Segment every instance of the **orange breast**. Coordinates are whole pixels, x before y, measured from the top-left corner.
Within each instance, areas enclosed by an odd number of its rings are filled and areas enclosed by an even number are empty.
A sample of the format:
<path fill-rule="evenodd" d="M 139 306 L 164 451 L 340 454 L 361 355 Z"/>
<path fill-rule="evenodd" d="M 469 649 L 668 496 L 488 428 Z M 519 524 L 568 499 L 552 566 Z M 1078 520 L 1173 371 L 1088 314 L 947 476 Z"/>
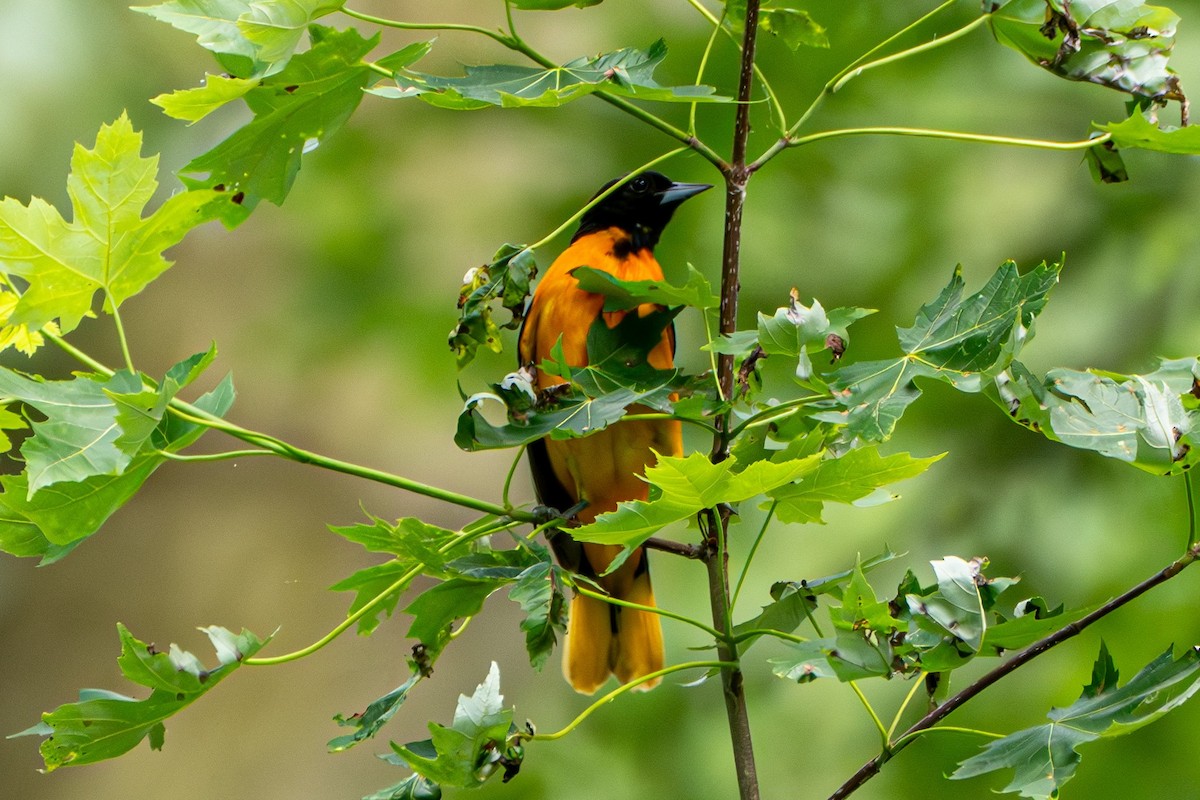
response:
<path fill-rule="evenodd" d="M 619 257 L 629 236 L 614 228 L 580 237 L 555 260 L 536 289 L 520 343 L 521 363 L 536 365 L 548 357 L 561 336 L 564 359 L 570 367 L 587 365 L 587 337 L 590 326 L 601 314 L 609 328 L 616 327 L 628 311 L 602 313 L 604 296 L 580 290 L 570 271 L 583 265 L 609 273 L 623 280 L 663 280 L 662 269 L 648 249 Z M 545 441 L 555 477 L 575 500 L 588 500 L 588 507 L 579 515 L 582 522 L 590 522 L 597 514 L 615 509 L 617 502 L 646 498 L 649 486 L 640 478 L 646 466 L 655 463 L 654 450 L 665 455 L 682 455 L 681 431 L 677 420 L 623 422 L 587 438 Z M 647 357 L 650 364 L 662 370 L 673 367 L 672 334 L 669 327 Z M 545 388 L 564 381 L 538 370 L 537 388 Z M 635 310 L 642 316 L 653 312 L 657 307 L 648 303 Z M 634 406 L 632 414 L 646 409 Z"/>

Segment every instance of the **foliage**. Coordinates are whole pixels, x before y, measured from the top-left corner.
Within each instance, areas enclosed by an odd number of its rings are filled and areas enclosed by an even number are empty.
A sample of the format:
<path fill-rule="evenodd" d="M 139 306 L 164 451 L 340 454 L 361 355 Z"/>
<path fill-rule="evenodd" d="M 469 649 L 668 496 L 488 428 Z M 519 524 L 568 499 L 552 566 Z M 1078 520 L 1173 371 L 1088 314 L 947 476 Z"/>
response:
<path fill-rule="evenodd" d="M 1195 464 L 1200 359 L 1164 359 L 1145 375 L 1054 367 L 1039 379 L 1020 359 L 1062 273 L 1062 262 L 1024 269 L 1007 260 L 972 294 L 960 269 L 897 335 L 899 356 L 859 359 L 859 322 L 874 311 L 802 302 L 800 291 L 749 329 L 736 330 L 742 203 L 748 181 L 782 152 L 823 138 L 891 133 L 1085 152 L 1102 182 L 1126 179 L 1122 149 L 1196 155 L 1200 142 L 1186 122 L 1186 99 L 1169 61 L 1175 42 L 1175 13 L 1135 2 L 1024 0 L 984 4 L 984 13 L 956 31 L 900 51 L 893 36 L 833 77 L 795 124 L 753 59 L 760 28 L 796 54 L 830 45 L 828 30 L 809 9 L 739 0 L 702 12 L 714 28 L 694 83 L 662 85 L 668 50 L 664 41 L 554 62 L 519 36 L 513 12 L 592 7 L 600 0 L 515 0 L 505 3 L 507 29 L 380 19 L 322 0 L 175 0 L 135 10 L 189 33 L 218 60 L 203 86 L 161 94 L 152 101 L 171 117 L 195 124 L 239 100 L 250 113 L 238 129 L 179 170 L 184 188 L 144 215 L 157 187 L 157 157 L 142 157 L 142 137 L 125 113 L 99 130 L 94 148 L 76 147 L 67 184 L 72 221 L 42 199 L 0 201 L 0 342 L 29 354 L 51 341 L 87 368 L 67 380 L 0 367 L 0 425 L 13 471 L 0 479 L 0 550 L 53 563 L 96 532 L 162 463 L 265 454 L 340 472 L 474 510 L 482 516 L 455 530 L 411 516 L 330 527 L 334 534 L 388 559 L 358 570 L 330 588 L 354 593 L 345 618 L 328 636 L 292 654 L 258 656 L 269 640 L 208 626 L 220 665 L 210 670 L 174 645 L 163 654 L 119 626 L 121 674 L 152 692 L 144 700 L 88 689 L 23 733 L 41 735 L 46 770 L 118 757 L 144 740 L 161 749 L 166 719 L 189 705 L 242 665 L 276 665 L 315 653 L 350 627 L 369 636 L 399 609 L 409 617 L 407 674 L 397 687 L 336 723 L 350 730 L 327 745 L 337 753 L 374 738 L 396 717 L 464 627 L 503 589 L 521 611 L 520 631 L 532 667 L 542 670 L 566 629 L 567 589 L 603 597 L 596 584 L 555 564 L 538 533 L 624 548 L 610 568 L 647 544 L 706 561 L 714 626 L 673 610 L 661 613 L 704 634 L 696 646 L 716 649 L 717 660 L 669 665 L 654 677 L 699 668 L 722 674 L 742 797 L 757 797 L 744 729 L 746 652 L 758 642 L 775 638 L 785 654 L 767 658 L 775 674 L 794 683 L 850 683 L 880 730 L 883 762 L 931 727 L 887 728 L 856 684 L 871 677 L 914 681 L 896 723 L 921 685 L 948 686 L 945 676 L 981 657 L 1018 666 L 1150 587 L 1141 585 L 1097 608 L 1068 610 L 1037 596 L 1009 602 L 1016 578 L 988 577 L 986 559 L 947 555 L 932 562 L 932 582 L 909 570 L 881 596 L 877 569 L 902 558 L 890 550 L 825 577 L 777 579 L 762 610 L 743 616 L 736 602 L 761 540 L 790 535 L 784 526 L 823 522 L 829 503 L 863 507 L 895 499 L 893 484 L 918 477 L 942 457 L 886 451 L 904 415 L 930 381 L 989 398 L 1006 416 L 1045 438 L 1168 476 L 1182 475 Z M 284 203 L 308 154 L 345 126 L 363 102 L 415 98 L 445 110 L 556 108 L 586 96 L 603 100 L 705 159 L 725 183 L 729 203 L 720 289 L 691 264 L 675 283 L 624 280 L 581 264 L 572 274 L 581 289 L 604 297 L 604 312 L 638 310 L 611 327 L 600 317 L 589 329 L 587 365 L 568 364 L 560 346 L 538 368 L 564 382 L 541 392 L 523 368 L 466 395 L 453 440 L 464 450 L 514 449 L 514 471 L 527 445 L 541 439 L 585 437 L 630 417 L 679 421 L 713 436 L 711 450 L 658 458 L 643 474 L 650 494 L 575 526 L 566 510 L 510 501 L 511 470 L 498 503 L 310 452 L 225 420 L 235 394 L 228 378 L 190 403 L 182 398 L 216 359 L 216 347 L 180 361 L 158 379 L 135 367 L 119 311 L 171 266 L 162 254 L 206 221 L 241 225 L 263 201 Z M 1093 138 L 1067 143 L 912 129 L 801 130 L 833 91 L 875 68 L 954 41 L 985 24 L 1000 42 L 1056 76 L 1114 89 L 1130 96 L 1127 118 L 1094 125 Z M 1040 726 L 999 738 L 960 765 L 953 779 L 1011 768 L 1017 777 L 1004 790 L 1051 798 L 1076 769 L 1080 744 L 1133 731 L 1183 703 L 1196 691 L 1196 650 L 1173 660 L 1170 649 L 1123 686 L 1104 647 L 1081 699 Z M 430 738 L 392 746 L 384 759 L 413 773 L 373 798 L 437 798 L 444 787 L 469 788 L 518 775 L 529 743 L 556 740 L 634 683 L 620 686 L 555 734 L 515 726 L 494 662 L 482 684 L 458 701 L 451 724 L 429 723 Z M 523 319 L 540 252 L 555 236 L 530 244 L 504 244 L 463 279 L 450 347 L 461 370 L 483 349 L 499 354 Z M 457 76 L 415 70 L 441 41 L 423 38 L 379 55 L 382 34 L 316 23 L 338 13 L 375 28 L 454 31 L 485 37 L 530 63 L 473 65 Z M 648 356 L 682 315 L 699 317 L 711 370 L 657 369 Z M 111 318 L 125 364 L 112 370 L 64 338 L 101 311 Z M 725 36 L 739 43 L 738 91 L 727 95 L 705 82 L 706 61 Z M 734 146 L 727 160 L 697 133 L 700 112 L 734 123 Z M 209 429 L 234 437 L 255 450 L 198 454 L 185 452 Z M 770 141 L 756 160 L 747 159 L 752 114 L 771 116 Z M 1168 580 L 1200 556 L 1193 525 L 1186 552 L 1156 580 Z M 687 130 L 645 106 L 688 110 Z M 1181 104 L 1181 128 L 1159 121 L 1169 102 Z M 732 592 L 726 572 L 731 551 L 743 570 Z M 902 32 L 912 33 L 952 4 L 944 4 Z M 681 525 L 697 520 L 698 544 Z M 783 361 L 785 380 L 767 373 Z"/>

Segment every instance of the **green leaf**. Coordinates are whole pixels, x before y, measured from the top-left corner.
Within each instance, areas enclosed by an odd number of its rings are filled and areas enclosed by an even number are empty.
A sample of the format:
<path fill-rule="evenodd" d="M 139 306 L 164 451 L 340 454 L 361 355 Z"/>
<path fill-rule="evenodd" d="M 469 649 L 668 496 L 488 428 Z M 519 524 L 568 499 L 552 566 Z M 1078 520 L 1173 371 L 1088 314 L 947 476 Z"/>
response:
<path fill-rule="evenodd" d="M 145 450 L 131 459 L 120 475 L 95 475 L 80 482 L 56 484 L 53 491 L 46 491 L 30 496 L 28 478 L 25 474 L 0 476 L 0 550 L 19 556 L 41 556 L 43 564 L 51 563 L 67 555 L 79 542 L 95 533 L 109 517 L 137 491 L 153 471 L 167 459 L 155 452 Z M 180 450 L 195 442 L 204 431 L 203 427 L 167 416 L 155 436 L 162 436 L 161 448 L 172 452 Z M 234 400 L 233 382 L 227 377 L 212 391 L 195 402 L 194 406 L 217 416 L 224 416 Z"/>
<path fill-rule="evenodd" d="M 444 578 L 446 561 L 468 554 L 471 548 L 468 543 L 442 551 L 459 533 L 425 523 L 415 518 L 402 518 L 393 525 L 372 516 L 371 521 L 351 526 L 330 526 L 331 531 L 361 545 L 369 551 L 394 554 L 397 558 L 358 571 L 330 587 L 332 591 L 355 591 L 356 595 L 347 613 L 353 614 L 385 592 L 403 576 L 412 571 Z M 406 585 L 392 590 L 385 599 L 358 620 L 357 631 L 360 635 L 370 635 L 381 622 L 381 615 L 390 617 Z"/>
<path fill-rule="evenodd" d="M 1094 180 L 1099 183 L 1113 184 L 1128 181 L 1129 177 L 1121 152 L 1109 141 L 1088 148 L 1085 152 L 1085 159 Z"/>
<path fill-rule="evenodd" d="M 327 746 L 330 752 L 341 752 L 375 735 L 395 714 L 407 698 L 409 692 L 422 679 L 419 671 L 392 691 L 370 703 L 364 712 L 353 714 L 348 718 L 338 713 L 334 718 L 339 726 L 355 728 L 354 732 L 331 739 Z"/>
<path fill-rule="evenodd" d="M 830 43 L 825 28 L 816 22 L 807 11 L 789 8 L 765 8 L 760 11 L 759 24 L 761 28 L 782 40 L 791 50 L 795 51 L 802 47 L 830 48 Z"/>
<path fill-rule="evenodd" d="M 469 270 L 464 277 L 459 298 L 460 318 L 449 339 L 449 344 L 461 369 L 471 361 L 480 346 L 498 353 L 503 349 L 499 329 L 516 329 L 522 322 L 531 282 L 538 272 L 532 251 L 527 246 L 504 243 L 489 264 Z M 501 327 L 493 319 L 492 304 L 498 297 L 510 314 L 510 320 Z"/>
<path fill-rule="evenodd" d="M 262 199 L 278 205 L 283 203 L 300 169 L 303 155 L 318 146 L 339 130 L 361 102 L 364 88 L 373 73 L 361 60 L 379 41 L 378 35 L 366 40 L 353 29 L 341 32 L 315 25 L 311 29 L 313 48 L 292 58 L 285 69 L 261 81 L 243 96 L 254 117 L 251 121 L 209 151 L 192 160 L 180 170 L 180 177 L 189 188 L 218 190 L 233 201 L 223 218 L 230 227 L 241 222 Z"/>
<path fill-rule="evenodd" d="M 896 559 L 901 556 L 887 548 L 883 553 L 859 562 L 854 568 L 818 578 L 795 581 L 780 581 L 771 585 L 770 595 L 777 600 L 784 598 L 788 594 L 799 591 L 813 598 L 828 594 L 840 598 L 847 584 L 858 570 L 865 574 L 878 567 Z"/>
<path fill-rule="evenodd" d="M 151 98 L 150 102 L 160 107 L 168 116 L 193 123 L 203 118 L 225 104 L 242 97 L 253 88 L 259 85 L 259 79 L 229 77 L 222 75 L 206 74 L 199 88 L 176 91 Z"/>
<path fill-rule="evenodd" d="M 688 276 L 683 286 L 677 286 L 661 281 L 644 280 L 632 281 L 623 280 L 610 273 L 584 266 L 574 268 L 571 272 L 578 282 L 579 289 L 605 296 L 604 312 L 632 309 L 646 303 L 653 303 L 665 306 L 687 306 L 702 309 L 711 309 L 719 306 L 720 298 L 714 294 L 710 283 L 693 265 L 687 264 Z"/>
<path fill-rule="evenodd" d="M 1083 617 L 1096 608 L 1088 607 L 1066 611 L 1061 606 L 1052 611 L 1045 608 L 1040 598 L 1034 598 L 1017 605 L 1020 614 L 988 626 L 985 632 L 982 646 L 984 650 L 994 649 L 998 651 L 1021 649 Z"/>
<path fill-rule="evenodd" d="M 477 688 L 471 697 L 460 695 L 452 724 L 449 728 L 436 723 L 429 724 L 432 739 L 392 746 L 396 753 L 413 771 L 436 784 L 455 787 L 474 787 L 481 784 L 496 771 L 507 750 L 507 737 L 512 724 L 512 711 L 503 709 L 503 697 L 499 691 L 499 667 L 493 662 L 487 678 Z"/>
<path fill-rule="evenodd" d="M 1033 334 L 1034 319 L 1046 303 L 1048 293 L 1058 281 L 1061 264 L 1042 264 L 1022 276 L 1012 261 L 1004 263 L 979 292 L 963 298 L 964 284 L 959 268 L 938 298 L 922 307 L 912 328 L 896 329 L 904 354 L 898 359 L 856 363 L 836 370 L 829 378 L 836 402 L 843 410 L 814 414 L 817 420 L 847 425 L 847 434 L 875 442 L 889 438 L 905 409 L 921 394 L 913 381 L 917 378 L 937 378 L 964 392 L 979 392 L 989 379 L 1003 371 Z"/>
<path fill-rule="evenodd" d="M 83 317 L 91 314 L 95 291 L 104 291 L 107 311 L 137 294 L 171 265 L 160 253 L 178 243 L 189 230 L 218 216 L 228 201 L 210 190 L 174 194 L 146 219 L 140 215 L 156 188 L 157 156 L 141 158 L 142 138 L 124 113 L 113 123 L 101 127 L 92 151 L 76 144 L 68 184 L 75 220 L 68 224 L 54 207 L 35 196 L 26 207 L 11 197 L 0 201 L 0 269 L 29 283 L 9 319 L 35 332 L 57 318 L 64 334 L 74 329 Z"/>
<path fill-rule="evenodd" d="M 467 67 L 465 76 L 454 78 L 410 72 L 396 76 L 396 87 L 369 90 L 382 96 L 392 98 L 417 96 L 434 106 L 460 110 L 469 110 L 490 107 L 556 107 L 598 91 L 639 100 L 675 102 L 729 102 L 730 98 L 715 95 L 713 87 L 692 85 L 664 87 L 653 80 L 653 73 L 665 57 L 667 49 L 661 38 L 645 50 L 629 48 L 591 58 L 581 57 L 558 67 L 548 68 L 502 65 Z"/>
<path fill-rule="evenodd" d="M 90 376 L 78 376 L 70 381 L 46 381 L 34 380 L 0 367 L 0 394 L 20 400 L 46 417 L 31 424 L 33 435 L 24 442 L 21 451 L 26 462 L 27 500 L 46 486 L 64 482 L 77 483 L 93 476 L 122 474 L 160 425 L 168 403 L 183 386 L 180 380 L 189 380 L 195 375 L 170 373 L 158 389 L 147 388 L 143 378 L 121 371 L 103 382 Z M 211 363 L 215 350 L 183 362 L 201 369 Z"/>
<path fill-rule="evenodd" d="M 906 599 L 918 629 L 929 630 L 932 626 L 935 636 L 946 634 L 962 642 L 975 654 L 981 650 L 987 623 L 979 587 L 981 563 L 977 560 L 968 561 L 952 556 L 930 562 L 936 575 L 937 591 L 925 596 L 909 594 Z"/>
<path fill-rule="evenodd" d="M 340 9 L 345 0 L 290 0 L 266 3 L 253 0 L 172 0 L 153 6 L 134 6 L 132 10 L 146 14 L 186 32 L 196 34 L 198 43 L 214 53 L 237 57 L 249 66 L 243 77 L 262 77 L 279 71 L 285 66 L 299 44 L 303 31 L 313 20 Z"/>
<path fill-rule="evenodd" d="M 169 652 L 163 653 L 138 640 L 123 625 L 117 624 L 123 648 L 118 663 L 125 678 L 153 690 L 147 698 L 140 700 L 101 690 L 83 690 L 77 703 L 66 704 L 42 715 L 42 724 L 16 735 L 42 735 L 48 737 L 41 743 L 41 752 L 47 772 L 62 766 L 88 764 L 116 757 L 132 749 L 144 739 L 149 738 L 152 749 L 161 749 L 165 730 L 163 721 L 199 698 L 239 666 L 244 658 L 254 655 L 267 642 L 244 630 L 238 635 L 217 626 L 202 629 L 209 637 L 217 651 L 219 666 L 206 670 L 195 656 L 172 645 Z"/>
<path fill-rule="evenodd" d="M 769 493 L 769 497 L 776 502 L 776 513 L 781 521 L 789 523 L 825 523 L 821 515 L 825 502 L 838 502 L 848 504 L 893 499 L 897 496 L 886 492 L 881 499 L 879 494 L 882 487 L 919 475 L 944 456 L 944 454 L 927 458 L 914 458 L 905 452 L 884 456 L 880 455 L 877 447 L 865 447 L 851 450 L 839 457 L 821 459 L 813 471 L 795 483 L 781 487 Z"/>
<path fill-rule="evenodd" d="M 1060 0 L 1011 0 L 989 15 L 989 23 L 998 41 L 1024 55 L 1034 63 L 1063 78 L 1106 86 L 1138 97 L 1181 99 L 1178 78 L 1168 65 L 1179 17 L 1167 8 L 1146 5 L 1136 0 L 1072 0 L 1069 4 Z"/>
<path fill-rule="evenodd" d="M 455 620 L 471 617 L 478 613 L 487 597 L 508 581 L 500 580 L 475 580 L 463 578 L 456 578 L 436 584 L 416 598 L 403 610 L 414 618 L 406 635 L 422 643 L 431 664 L 450 640 L 451 626 Z"/>
<path fill-rule="evenodd" d="M 1127 119 L 1119 122 L 1097 125 L 1096 128 L 1112 134 L 1112 143 L 1119 149 L 1131 149 L 1135 148 L 1174 154 L 1200 154 L 1200 128 L 1193 126 L 1179 128 L 1157 125 L 1148 119 L 1140 112 L 1135 112 Z"/>
<path fill-rule="evenodd" d="M 1082 371 L 1054 368 L 1040 381 L 1018 362 L 997 378 L 991 397 L 1017 422 L 1058 442 L 1124 461 L 1156 475 L 1180 474 L 1200 460 L 1196 433 L 1200 428 L 1200 412 L 1194 402 L 1194 388 L 1200 380 L 1200 358 L 1160 360 L 1157 370 L 1143 375 L 1125 375 L 1096 370 Z"/>
<path fill-rule="evenodd" d="M 526 637 L 526 648 L 532 665 L 538 672 L 542 669 L 561 636 L 565 635 L 567 608 L 563 591 L 562 569 L 546 560 L 529 567 L 519 575 L 509 594 L 509 598 L 518 603 L 525 614 L 520 626 Z"/>
<path fill-rule="evenodd" d="M 1026 729 L 990 743 L 978 754 L 962 762 L 950 778 L 963 779 L 1005 769 L 1014 769 L 1014 779 L 1002 790 L 1041 800 L 1057 799 L 1061 787 L 1073 776 L 1080 761 L 1079 746 L 1098 739 L 1123 735 L 1152 722 L 1183 703 L 1200 689 L 1200 655 L 1194 647 L 1174 660 L 1170 648 L 1122 687 L 1117 687 L 1117 673 L 1103 644 L 1093 672 L 1093 680 L 1084 690 L 1079 700 L 1070 707 L 1051 710 L 1049 723 Z"/>
<path fill-rule="evenodd" d="M 740 472 L 733 471 L 737 461 L 731 457 L 717 464 L 711 463 L 704 453 L 695 452 L 685 458 L 660 456 L 655 466 L 646 469 L 645 478 L 658 492 L 657 500 L 620 502 L 617 510 L 599 515 L 594 522 L 571 530 L 572 538 L 579 541 L 636 547 L 665 525 L 688 518 L 702 510 L 723 503 L 737 503 L 770 491 L 810 473 L 818 465 L 816 456 L 779 463 L 756 461 Z"/>
<path fill-rule="evenodd" d="M 763 607 L 760 614 L 735 626 L 733 632 L 735 638 L 754 630 L 771 630 L 791 634 L 817 609 L 816 597 L 792 584 L 786 587 L 772 603 Z M 745 653 L 761 636 L 752 636 L 742 642 L 740 652 Z"/>

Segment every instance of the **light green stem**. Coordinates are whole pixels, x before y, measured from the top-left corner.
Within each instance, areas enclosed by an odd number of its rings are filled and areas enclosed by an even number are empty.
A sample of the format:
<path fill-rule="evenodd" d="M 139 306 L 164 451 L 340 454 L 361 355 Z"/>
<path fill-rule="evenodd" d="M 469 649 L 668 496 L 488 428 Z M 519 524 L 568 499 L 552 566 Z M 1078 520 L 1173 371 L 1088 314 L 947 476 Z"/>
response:
<path fill-rule="evenodd" d="M 131 373 L 136 375 L 137 371 L 134 365 L 128 341 L 120 314 L 115 304 L 110 300 L 108 304 L 111 308 L 110 309 L 126 368 Z"/>
<path fill-rule="evenodd" d="M 1197 531 L 1196 507 L 1191 472 L 1185 472 L 1184 478 L 1188 512 L 1188 530 L 1187 549 L 1192 548 L 1196 541 Z"/>
<path fill-rule="evenodd" d="M 574 589 L 580 594 L 616 606 L 647 612 L 688 624 L 703 631 L 717 640 L 723 640 L 729 638 L 715 629 L 699 621 L 678 613 L 655 606 L 649 606 L 631 602 L 593 591 L 577 584 Z"/>
<path fill-rule="evenodd" d="M 363 606 L 351 614 L 341 623 L 320 639 L 306 647 L 283 655 L 271 657 L 251 657 L 243 660 L 244 664 L 254 666 L 270 666 L 294 661 L 315 653 L 330 643 L 365 616 L 387 601 L 390 596 L 402 590 L 413 580 L 423 572 L 425 565 L 419 564 L 412 568 Z M 515 523 L 505 523 L 494 527 L 463 533 L 438 548 L 438 553 L 445 553 L 460 545 L 497 532 L 513 525 Z"/>
<path fill-rule="evenodd" d="M 621 417 L 621 421 L 648 421 L 677 420 L 683 423 L 687 423 L 704 429 L 710 434 L 716 434 L 716 430 L 715 426 L 695 418 L 666 413 L 656 412 L 649 412 L 637 414 L 628 414 Z"/>
<path fill-rule="evenodd" d="M 889 749 L 898 747 L 902 743 L 906 744 L 911 740 L 930 733 L 954 733 L 974 735 L 995 739 L 1005 738 L 1007 734 L 1002 734 L 964 727 L 944 726 L 937 726 L 914 731 L 903 736 L 892 742 Z"/>
<path fill-rule="evenodd" d="M 341 11 L 348 16 L 361 21 L 385 27 L 406 30 L 452 31 L 473 33 L 486 36 L 507 47 L 511 47 L 512 39 L 501 32 L 479 26 L 453 23 L 414 23 L 382 18 L 343 7 Z"/>
<path fill-rule="evenodd" d="M 697 70 L 695 85 L 700 87 L 713 48 L 718 34 L 722 26 L 717 20 L 703 51 Z M 693 137 L 696 133 L 696 122 L 699 104 L 698 102 L 691 102 L 689 112 L 689 122 L 688 131 Z M 688 0 L 692 5 L 706 15 L 712 18 L 708 11 L 695 0 Z"/>
<path fill-rule="evenodd" d="M 900 127 L 864 127 L 823 131 L 790 140 L 788 146 L 801 146 L 825 139 L 862 135 L 887 135 L 932 138 L 988 144 L 995 144 L 1058 151 L 1083 150 L 1108 141 L 1112 138 L 1112 133 L 1106 133 L 1091 139 L 1063 142 L 1039 139 L 1012 137 L 931 129 Z"/>
<path fill-rule="evenodd" d="M 534 244 L 527 247 L 527 251 L 534 251 L 546 245 L 571 228 L 589 211 L 613 193 L 618 190 L 628 181 L 640 173 L 652 168 L 665 161 L 687 150 L 687 147 L 680 147 L 663 154 L 645 163 L 629 173 L 610 187 L 592 199 L 553 231 Z"/>
<path fill-rule="evenodd" d="M 176 398 L 169 402 L 169 411 L 182 419 L 229 435 L 290 460 L 346 474 L 401 489 L 463 507 L 525 523 L 535 522 L 538 518 L 532 513 L 505 507 L 455 492 L 426 484 L 387 472 L 327 457 L 289 444 L 270 435 L 243 428 Z M 42 331 L 46 337 L 88 367 L 107 376 L 113 375 L 114 371 L 58 336 Z"/>
<path fill-rule="evenodd" d="M 527 449 L 527 445 L 522 445 L 517 451 L 508 471 L 503 485 L 501 503 L 506 508 L 511 508 L 510 498 L 510 493 L 511 485 L 518 467 Z"/>
<path fill-rule="evenodd" d="M 730 604 L 731 614 L 736 608 L 739 596 L 753 560 L 776 510 L 779 500 L 773 500 L 764 518 L 757 535 L 747 555 L 738 579 L 736 583 L 735 588 Z"/>
<path fill-rule="evenodd" d="M 762 70 L 755 63 L 752 67 L 756 78 L 766 94 L 774 116 L 777 128 L 781 133 L 788 130 L 786 116 L 781 103 Z M 722 25 L 722 19 L 716 16 L 696 0 L 686 0 L 689 4 L 706 18 L 714 27 L 713 35 L 708 44 L 711 49 L 713 39 L 718 32 L 723 32 L 737 47 L 740 54 L 742 45 L 735 33 Z M 697 104 L 692 103 L 692 129 L 694 132 L 694 117 Z M 705 49 L 705 62 L 709 50 Z M 704 62 L 702 60 L 701 69 L 702 75 Z M 700 83 L 699 76 L 696 84 Z"/>
<path fill-rule="evenodd" d="M 918 672 L 913 680 L 913 686 L 907 694 L 904 700 L 899 707 L 887 732 L 887 738 L 889 742 L 894 734 L 900 722 L 905 711 L 918 691 L 924 683 L 923 679 L 924 673 Z"/>
<path fill-rule="evenodd" d="M 801 408 L 814 403 L 830 399 L 830 395 L 822 394 L 798 398 L 780 403 L 758 412 L 737 425 L 729 434 L 729 438 L 733 439 L 749 428 L 764 424 L 792 414 Z"/>
<path fill-rule="evenodd" d="M 615 689 L 594 702 L 563 729 L 550 734 L 535 734 L 531 738 L 536 741 L 548 741 L 562 738 L 574 730 L 589 716 L 601 707 L 623 694 L 646 682 L 680 671 L 702 668 L 711 669 L 732 669 L 738 666 L 737 662 L 715 661 L 698 661 L 679 664 L 664 668 L 640 677 Z"/>
<path fill-rule="evenodd" d="M 732 641 L 733 644 L 738 644 L 751 638 L 759 636 L 770 636 L 794 643 L 799 644 L 810 641 L 804 637 L 773 629 L 764 628 L 762 629 L 753 629 L 745 631 L 737 635 Z"/>
<path fill-rule="evenodd" d="M 184 462 L 193 462 L 197 463 L 221 461 L 253 456 L 274 456 L 278 454 L 274 451 L 265 449 L 239 450 L 207 454 L 198 454 L 192 455 L 177 453 L 160 449 L 155 451 L 157 455 L 173 461 Z"/>
<path fill-rule="evenodd" d="M 870 716 L 880 735 L 882 746 L 885 752 L 890 749 L 887 730 L 882 721 L 862 691 L 857 684 L 857 681 L 848 681 L 848 683 Z"/>

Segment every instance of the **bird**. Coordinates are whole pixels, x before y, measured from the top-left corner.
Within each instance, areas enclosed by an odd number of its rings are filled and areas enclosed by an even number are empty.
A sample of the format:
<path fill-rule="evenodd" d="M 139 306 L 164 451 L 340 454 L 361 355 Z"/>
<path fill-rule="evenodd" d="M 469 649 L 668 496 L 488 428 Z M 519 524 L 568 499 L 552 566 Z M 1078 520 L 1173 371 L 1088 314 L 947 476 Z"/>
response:
<path fill-rule="evenodd" d="M 622 184 L 584 213 L 568 247 L 555 259 L 535 289 L 519 335 L 520 366 L 534 373 L 534 384 L 540 392 L 551 391 L 565 379 L 538 368 L 560 342 L 562 359 L 568 367 L 588 366 L 588 332 L 599 319 L 613 331 L 629 313 L 644 317 L 662 308 L 649 302 L 629 311 L 603 311 L 605 296 L 582 290 L 573 271 L 582 265 L 628 281 L 665 279 L 653 249 L 678 206 L 712 185 L 675 182 L 658 172 L 646 171 L 609 181 L 592 197 L 593 201 L 618 184 Z M 560 439 L 548 437 L 530 442 L 527 452 L 538 502 L 561 512 L 574 508 L 577 522 L 585 525 L 623 501 L 647 500 L 649 485 L 642 479 L 646 468 L 654 464 L 658 455 L 682 456 L 682 439 L 679 420 L 639 420 L 616 423 L 587 437 Z M 562 668 L 568 683 L 579 693 L 591 695 L 614 675 L 624 685 L 664 668 L 663 639 L 659 615 L 609 603 L 576 592 L 570 603 Z M 611 597 L 644 606 L 655 606 L 646 551 L 640 546 L 610 575 L 604 575 L 622 547 L 573 541 L 568 530 L 560 530 L 549 539 L 556 558 L 564 568 L 598 584 Z M 673 325 L 667 325 L 645 359 L 655 369 L 673 369 L 675 344 Z M 659 684 L 659 677 L 643 681 L 636 689 L 646 691 Z M 634 404 L 629 413 L 647 410 Z"/>

